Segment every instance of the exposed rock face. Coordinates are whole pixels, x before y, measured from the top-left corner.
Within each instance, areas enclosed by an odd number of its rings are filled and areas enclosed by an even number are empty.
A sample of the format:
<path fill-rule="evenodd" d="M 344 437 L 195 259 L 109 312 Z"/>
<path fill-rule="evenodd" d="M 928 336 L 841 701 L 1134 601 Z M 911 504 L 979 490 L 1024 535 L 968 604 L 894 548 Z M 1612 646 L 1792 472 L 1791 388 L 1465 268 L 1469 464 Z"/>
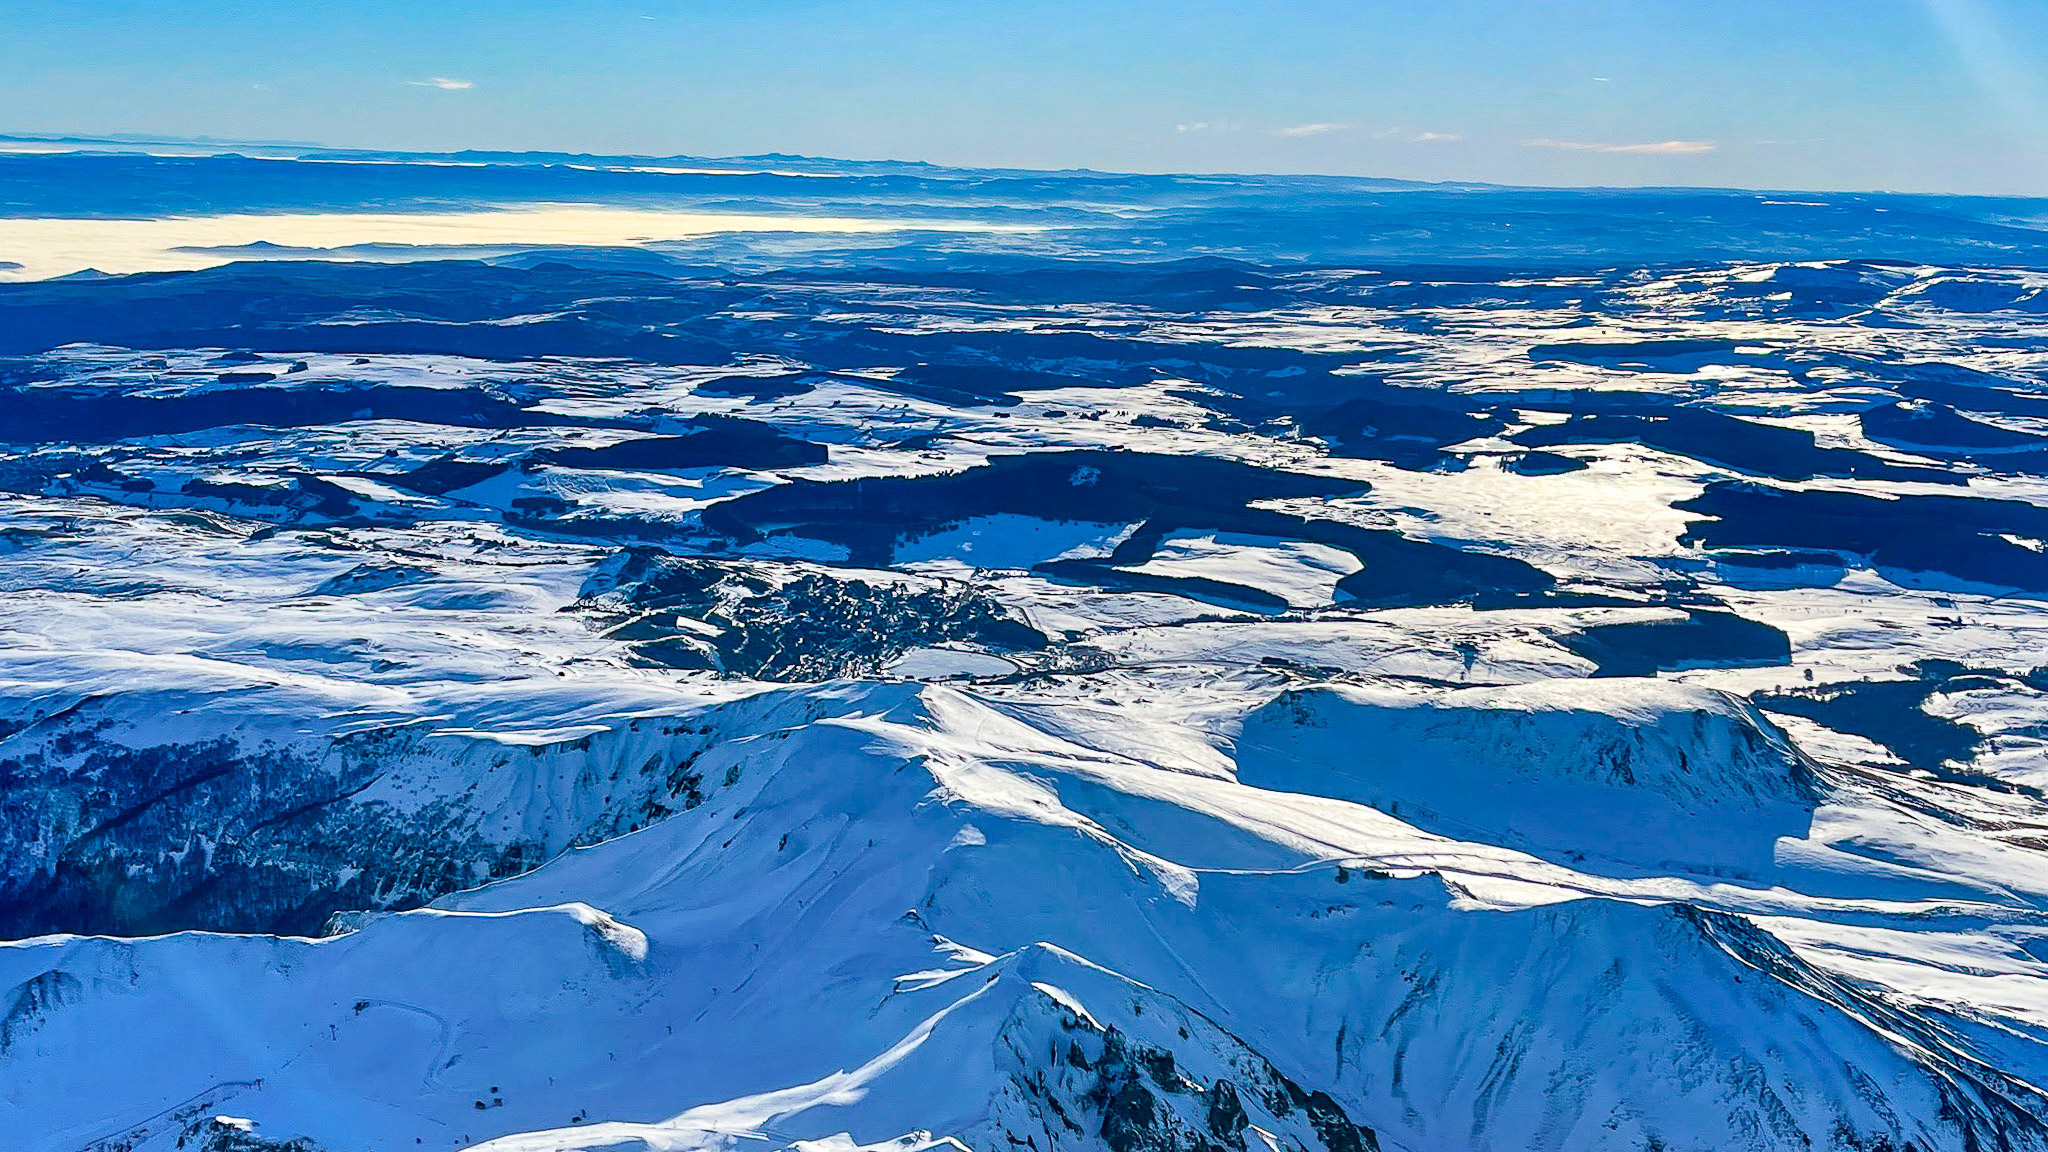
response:
<path fill-rule="evenodd" d="M 1012 1083 L 1032 1105 L 1031 1118 L 1048 1137 L 1047 1148 L 1092 1148 L 1096 1139 L 1113 1152 L 1255 1152 L 1261 1140 L 1280 1139 L 1292 1146 L 1324 1152 L 1378 1152 L 1380 1144 L 1372 1129 L 1356 1125 L 1326 1092 L 1304 1090 L 1249 1050 L 1210 1029 L 1198 1040 L 1183 1041 L 1183 1048 L 1217 1044 L 1222 1053 L 1200 1052 L 1209 1064 L 1220 1054 L 1224 1067 L 1238 1079 L 1221 1076 L 1205 1084 L 1183 1073 L 1172 1049 L 1147 1045 L 1084 1017 L 1067 1013 L 1059 1026 L 1070 1035 L 1062 1052 L 1056 1037 L 1051 1049 L 1059 1058 Z"/>
<path fill-rule="evenodd" d="M 568 847 L 622 834 L 693 806 L 715 787 L 690 768 L 711 729 L 686 718 L 640 720 L 601 734 L 554 742 L 507 743 L 402 725 L 309 738 L 292 734 L 284 724 L 193 742 L 160 743 L 158 717 L 182 701 L 166 695 L 152 699 L 92 699 L 17 722 L 0 747 L 0 935 L 18 938 L 52 931 L 144 935 L 188 929 L 313 934 L 338 910 L 414 908 L 439 895 L 529 870 Z"/>
<path fill-rule="evenodd" d="M 196 1152 L 324 1152 L 321 1148 L 303 1138 L 272 1140 L 256 1134 L 252 1126 L 235 1117 L 210 1117 L 193 1121 L 180 1135 L 180 1143 L 191 1142 Z"/>
<path fill-rule="evenodd" d="M 636 655 L 655 665 L 681 669 L 706 669 L 754 679 L 808 681 L 872 675 L 912 648 L 961 641 L 1000 653 L 1042 649 L 1047 639 L 987 594 L 959 581 L 842 577 L 815 569 L 698 559 L 635 549 L 610 560 L 584 584 L 584 604 L 589 610 L 625 619 L 608 630 L 609 637 L 631 642 Z"/>
<path fill-rule="evenodd" d="M 0 1016 L 0 1055 L 41 1027 L 50 1014 L 83 997 L 83 986 L 77 978 L 58 968 L 31 977 L 7 992 L 5 1014 Z"/>

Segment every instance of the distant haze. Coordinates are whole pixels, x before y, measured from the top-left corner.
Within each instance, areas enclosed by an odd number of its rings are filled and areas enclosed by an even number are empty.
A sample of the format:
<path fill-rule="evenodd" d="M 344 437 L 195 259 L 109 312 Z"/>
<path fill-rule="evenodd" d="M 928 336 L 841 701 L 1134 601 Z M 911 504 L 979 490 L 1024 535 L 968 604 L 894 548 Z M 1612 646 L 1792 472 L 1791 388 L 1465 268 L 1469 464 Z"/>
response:
<path fill-rule="evenodd" d="M 578 0 L 438 0 L 434 4 L 127 0 L 10 0 L 0 51 L 0 131 L 305 140 L 346 147 L 449 150 L 471 148 L 710 156 L 777 152 L 971 165 L 1151 172 L 1306 172 L 1549 185 L 1660 185 L 2048 195 L 2048 5 L 2035 0 L 1262 0 L 1044 0 L 1030 5 L 940 4 L 925 0 Z"/>

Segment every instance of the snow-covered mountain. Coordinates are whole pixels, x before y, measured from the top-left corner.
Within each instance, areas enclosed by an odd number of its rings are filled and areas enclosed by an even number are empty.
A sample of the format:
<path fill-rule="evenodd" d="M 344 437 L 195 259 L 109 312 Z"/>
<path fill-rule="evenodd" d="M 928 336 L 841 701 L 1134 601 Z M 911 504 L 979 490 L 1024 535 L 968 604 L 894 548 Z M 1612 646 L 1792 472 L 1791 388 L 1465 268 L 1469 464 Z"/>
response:
<path fill-rule="evenodd" d="M 62 230 L 132 223 L 112 201 L 63 212 L 65 189 L 93 188 L 151 219 L 320 215 L 405 191 L 411 211 L 575 201 L 615 208 L 950 217 L 959 227 L 910 236 L 741 233 L 667 242 L 268 252 L 274 261 L 0 285 L 0 1023 L 0 1146 L 32 1152 L 394 1152 L 399 1149 L 1173 1152 L 2048 1149 L 2048 275 L 2035 271 L 2039 206 L 1916 199 L 1419 188 L 1364 182 L 963 172 L 771 158 L 761 163 L 77 156 L 0 158 L 24 178 L 0 222 L 0 256 L 30 273 Z"/>

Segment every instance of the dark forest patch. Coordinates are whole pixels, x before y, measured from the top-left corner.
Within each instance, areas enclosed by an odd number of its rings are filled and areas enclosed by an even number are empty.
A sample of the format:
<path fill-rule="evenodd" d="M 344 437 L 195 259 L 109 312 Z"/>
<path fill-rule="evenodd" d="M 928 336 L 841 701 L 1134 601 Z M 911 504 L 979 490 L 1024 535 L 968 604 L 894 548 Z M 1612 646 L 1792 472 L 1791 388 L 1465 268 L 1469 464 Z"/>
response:
<path fill-rule="evenodd" d="M 1576 444 L 1635 443 L 1752 474 L 1787 480 L 1807 480 L 1819 477 L 1912 480 L 1960 485 L 1965 479 L 1943 469 L 1903 467 L 1855 450 L 1818 447 L 1811 432 L 1748 420 L 1704 409 L 1683 408 L 1652 415 L 1590 412 L 1561 423 L 1530 428 L 1511 437 L 1517 442 L 1536 449 Z"/>
<path fill-rule="evenodd" d="M 701 430 L 680 436 L 638 438 L 596 448 L 571 447 L 538 451 L 533 457 L 540 462 L 578 468 L 616 470 L 674 470 L 725 466 L 749 469 L 773 469 L 826 463 L 829 454 L 825 445 L 785 435 L 771 425 L 726 417 L 697 417 Z"/>
<path fill-rule="evenodd" d="M 1790 639 L 1778 628 L 1721 611 L 1689 611 L 1682 620 L 1630 622 L 1595 626 L 1560 639 L 1566 648 L 1596 663 L 1596 676 L 1652 676 L 1658 672 L 1707 667 L 1747 667 L 1784 665 L 1790 661 Z"/>
<path fill-rule="evenodd" d="M 1673 506 L 1714 518 L 1689 522 L 1683 540 L 1713 548 L 1827 549 L 1862 557 L 1876 567 L 1946 575 L 1989 586 L 2048 592 L 2048 555 L 2005 538 L 2048 539 L 2048 509 L 2022 502 L 1954 496 L 1885 497 L 1830 491 L 1793 491 L 1750 482 L 1723 481 L 1710 484 L 1701 495 Z"/>
<path fill-rule="evenodd" d="M 2017 676 L 1998 670 L 1975 669 L 1954 661 L 1927 659 L 1906 666 L 1907 679 L 1845 682 L 1756 694 L 1752 702 L 1768 710 L 1807 718 L 1834 730 L 1859 736 L 1881 745 L 1908 764 L 1946 779 L 2009 791 L 2034 790 L 1959 769 L 1973 760 L 1983 738 L 1979 732 L 1965 723 L 1928 713 L 1924 705 L 1935 694 L 1990 687 L 2020 686 L 2048 692 L 2048 667 Z"/>

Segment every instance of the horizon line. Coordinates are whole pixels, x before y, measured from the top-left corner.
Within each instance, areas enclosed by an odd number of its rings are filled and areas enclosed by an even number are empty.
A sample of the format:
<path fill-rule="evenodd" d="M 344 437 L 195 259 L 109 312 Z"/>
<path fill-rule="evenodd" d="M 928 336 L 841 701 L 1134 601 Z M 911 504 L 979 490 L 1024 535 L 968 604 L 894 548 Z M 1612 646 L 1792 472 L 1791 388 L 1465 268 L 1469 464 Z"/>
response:
<path fill-rule="evenodd" d="M 1081 166 L 1050 168 L 962 165 L 917 159 L 840 157 L 784 152 L 771 152 L 718 156 L 689 153 L 582 152 L 543 148 L 426 150 L 338 146 L 310 141 L 264 140 L 140 133 L 31 132 L 0 130 L 0 142 L 121 146 L 102 154 L 123 155 L 121 149 L 155 145 L 224 150 L 190 158 L 238 156 L 237 148 L 296 150 L 304 154 L 288 157 L 244 156 L 248 159 L 292 159 L 319 162 L 329 156 L 375 157 L 397 163 L 474 156 L 519 157 L 557 157 L 603 161 L 689 161 L 724 164 L 770 161 L 911 167 L 962 173 L 1015 173 L 1150 178 L 1362 181 L 1425 190 L 1492 192 L 1639 192 L 1900 197 L 1977 200 L 2048 201 L 2048 193 L 2007 193 L 1905 190 L 1888 188 L 1769 187 L 1728 184 L 1519 184 L 1453 178 L 1432 180 L 1347 173 L 1216 170 L 1132 171 Z M 49 153 L 0 151 L 0 158 L 90 154 L 90 149 Z"/>

